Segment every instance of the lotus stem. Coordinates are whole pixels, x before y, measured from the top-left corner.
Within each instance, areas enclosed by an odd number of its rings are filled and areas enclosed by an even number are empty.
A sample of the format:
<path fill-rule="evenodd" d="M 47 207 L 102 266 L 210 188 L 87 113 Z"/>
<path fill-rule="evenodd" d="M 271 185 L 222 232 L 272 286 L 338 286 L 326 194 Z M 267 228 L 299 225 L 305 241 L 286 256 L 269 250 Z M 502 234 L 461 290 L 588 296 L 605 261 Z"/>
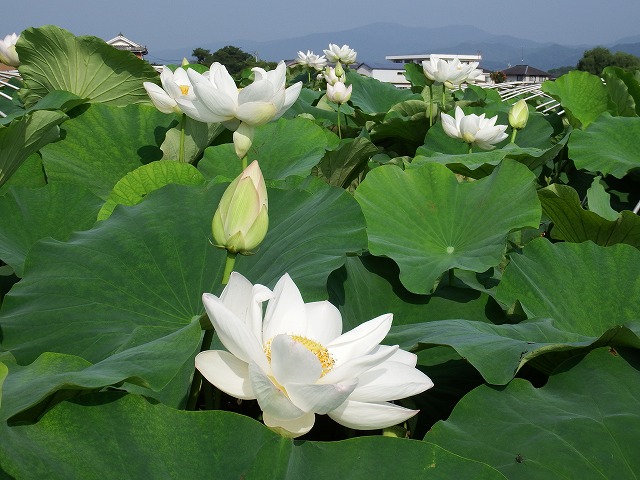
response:
<path fill-rule="evenodd" d="M 341 105 L 339 102 L 337 107 L 338 113 L 338 123 L 337 121 L 338 132 L 340 140 L 342 139 L 341 129 L 340 114 L 340 109 Z"/>
<path fill-rule="evenodd" d="M 518 130 L 514 128 L 512 132 L 511 138 L 510 142 L 514 144 L 515 144 L 515 141 Z"/>
<path fill-rule="evenodd" d="M 446 107 L 446 87 L 444 83 L 442 85 L 442 111 L 445 111 Z"/>
<path fill-rule="evenodd" d="M 247 168 L 248 162 L 248 155 L 245 155 L 241 160 L 241 170 L 243 171 Z"/>
<path fill-rule="evenodd" d="M 472 147 L 472 143 L 467 144 L 469 145 L 468 153 L 471 154 L 473 153 Z"/>
<path fill-rule="evenodd" d="M 433 126 L 433 94 L 432 85 L 429 85 L 429 127 Z"/>
<path fill-rule="evenodd" d="M 227 285 L 228 281 L 229 281 L 230 275 L 233 270 L 237 253 L 231 252 L 227 250 L 227 252 L 224 272 L 223 274 L 222 285 Z"/>
<path fill-rule="evenodd" d="M 180 142 L 179 149 L 179 160 L 180 164 L 185 162 L 184 148 L 185 134 L 185 130 L 186 114 L 182 113 L 181 126 Z"/>

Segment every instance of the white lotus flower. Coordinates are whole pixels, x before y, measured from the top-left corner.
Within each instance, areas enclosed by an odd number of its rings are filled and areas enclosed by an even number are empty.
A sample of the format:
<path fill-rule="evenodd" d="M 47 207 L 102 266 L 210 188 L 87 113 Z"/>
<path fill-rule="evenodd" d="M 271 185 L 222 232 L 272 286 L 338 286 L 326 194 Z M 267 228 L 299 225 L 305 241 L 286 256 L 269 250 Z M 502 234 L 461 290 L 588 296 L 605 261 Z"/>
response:
<path fill-rule="evenodd" d="M 18 67 L 20 64 L 19 58 L 15 48 L 15 45 L 18 40 L 20 36 L 13 32 L 13 34 L 5 36 L 4 40 L 0 40 L 0 63 L 2 63 L 9 66 Z"/>
<path fill-rule="evenodd" d="M 339 104 L 345 103 L 350 99 L 352 91 L 352 85 L 347 86 L 342 82 L 338 81 L 333 84 L 327 84 L 327 98 L 332 102 Z"/>
<path fill-rule="evenodd" d="M 177 104 L 176 99 L 183 98 L 188 101 L 192 101 L 195 97 L 191 83 L 184 68 L 180 67 L 173 72 L 165 66 L 162 71 L 160 76 L 162 88 L 151 82 L 144 82 L 143 85 L 147 92 L 151 100 L 158 110 L 164 113 L 182 113 L 181 107 Z"/>
<path fill-rule="evenodd" d="M 237 155 L 242 158 L 251 144 L 255 127 L 280 118 L 297 99 L 301 90 L 302 82 L 297 83 L 285 89 L 286 73 L 286 65 L 282 60 L 275 69 L 268 72 L 258 66 L 252 69 L 255 78 L 252 84 L 240 90 L 236 86 L 235 82 L 224 66 L 217 62 L 213 64 L 208 72 L 201 74 L 191 69 L 187 72 L 195 94 L 193 99 L 176 98 L 176 101 L 186 115 L 199 121 L 214 123 L 221 122 L 228 128 L 235 131 L 234 140 Z"/>
<path fill-rule="evenodd" d="M 445 113 L 441 114 L 443 129 L 448 136 L 461 139 L 466 143 L 477 146 L 484 150 L 491 150 L 495 148 L 494 144 L 499 143 L 508 136 L 505 132 L 507 125 L 495 125 L 497 119 L 497 115 L 489 119 L 485 118 L 485 114 L 477 115 L 473 114 L 465 115 L 461 108 L 457 106 L 455 112 L 455 118 Z"/>
<path fill-rule="evenodd" d="M 304 303 L 299 290 L 287 273 L 283 276 L 272 291 L 261 285 L 254 285 L 234 271 L 220 298 L 206 292 L 203 296 L 205 308 L 218 336 L 228 351 L 212 350 L 199 353 L 195 361 L 196 367 L 208 381 L 229 395 L 242 399 L 256 399 L 263 412 L 263 421 L 269 427 L 286 436 L 294 437 L 302 435 L 313 427 L 316 414 L 326 414 L 342 425 L 357 429 L 374 429 L 383 428 L 403 422 L 418 412 L 389 402 L 420 393 L 433 386 L 432 380 L 415 368 L 416 356 L 397 347 L 379 345 L 391 327 L 392 315 L 386 314 L 364 323 L 342 335 L 342 320 L 339 311 L 327 301 Z M 263 319 L 262 302 L 269 300 Z"/>
<path fill-rule="evenodd" d="M 356 59 L 357 53 L 356 51 L 352 49 L 346 44 L 341 47 L 335 44 L 329 44 L 329 48 L 324 50 L 323 50 L 325 54 L 328 61 L 336 63 L 339 62 L 346 65 L 350 64 L 355 63 Z"/>
<path fill-rule="evenodd" d="M 451 88 L 457 87 L 466 81 L 471 81 L 476 79 L 483 71 L 477 69 L 479 62 L 463 63 L 456 57 L 451 60 L 445 60 L 433 54 L 429 60 L 422 62 L 424 73 L 430 80 L 439 82 L 444 84 Z"/>
<path fill-rule="evenodd" d="M 320 71 L 326 66 L 327 60 L 325 55 L 319 56 L 308 50 L 306 54 L 300 50 L 297 55 L 296 62 L 301 65 L 307 66 L 313 68 L 318 71 Z"/>

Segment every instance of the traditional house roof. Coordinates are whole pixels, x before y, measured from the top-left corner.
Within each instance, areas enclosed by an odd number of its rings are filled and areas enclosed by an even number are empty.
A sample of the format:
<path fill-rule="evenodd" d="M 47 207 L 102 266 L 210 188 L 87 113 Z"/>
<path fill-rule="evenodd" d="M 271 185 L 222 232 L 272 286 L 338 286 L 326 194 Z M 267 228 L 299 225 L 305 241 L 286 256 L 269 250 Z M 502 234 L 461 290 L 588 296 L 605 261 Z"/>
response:
<path fill-rule="evenodd" d="M 528 65 L 517 65 L 503 70 L 503 74 L 511 76 L 516 75 L 528 76 L 547 77 L 553 77 L 550 73 L 544 71 Z"/>
<path fill-rule="evenodd" d="M 122 35 L 120 32 L 117 36 L 106 42 L 106 43 L 119 50 L 129 51 L 139 56 L 146 55 L 148 52 L 146 46 L 141 45 L 134 42 Z"/>

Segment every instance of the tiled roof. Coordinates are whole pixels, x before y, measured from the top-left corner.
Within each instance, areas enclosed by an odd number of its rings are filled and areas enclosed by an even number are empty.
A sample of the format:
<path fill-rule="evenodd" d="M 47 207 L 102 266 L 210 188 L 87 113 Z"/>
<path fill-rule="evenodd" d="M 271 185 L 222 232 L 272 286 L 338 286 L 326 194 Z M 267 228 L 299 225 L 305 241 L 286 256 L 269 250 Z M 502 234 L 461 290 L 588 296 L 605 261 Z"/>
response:
<path fill-rule="evenodd" d="M 516 75 L 539 76 L 545 76 L 549 77 L 553 76 L 549 73 L 531 66 L 527 65 L 518 65 L 511 67 L 502 71 L 507 75 Z"/>

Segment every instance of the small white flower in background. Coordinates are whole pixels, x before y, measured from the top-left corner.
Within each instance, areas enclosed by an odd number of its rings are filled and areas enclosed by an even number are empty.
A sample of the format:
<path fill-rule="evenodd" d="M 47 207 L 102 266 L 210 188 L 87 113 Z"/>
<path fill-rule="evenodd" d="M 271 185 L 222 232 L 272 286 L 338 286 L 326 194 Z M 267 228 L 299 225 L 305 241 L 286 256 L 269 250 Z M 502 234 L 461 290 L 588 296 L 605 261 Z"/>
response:
<path fill-rule="evenodd" d="M 341 104 L 345 103 L 350 99 L 352 91 L 352 85 L 347 86 L 342 82 L 339 81 L 335 83 L 327 85 L 327 96 L 330 101 L 336 103 Z"/>
<path fill-rule="evenodd" d="M 268 229 L 268 197 L 263 175 L 260 169 L 258 162 L 254 160 L 226 189 L 215 212 L 212 222 L 212 233 L 217 246 L 223 247 L 233 253 L 249 254 L 263 241 Z"/>
<path fill-rule="evenodd" d="M 451 88 L 457 87 L 466 81 L 471 81 L 476 79 L 483 71 L 477 69 L 479 62 L 462 63 L 457 57 L 451 60 L 444 60 L 433 54 L 428 61 L 422 61 L 423 69 L 425 74 L 430 80 L 442 83 Z"/>
<path fill-rule="evenodd" d="M 495 125 L 497 119 L 497 115 L 489 119 L 485 118 L 485 114 L 477 115 L 473 114 L 465 115 L 462 109 L 458 106 L 455 111 L 455 118 L 445 113 L 441 113 L 442 122 L 442 126 L 446 134 L 453 138 L 458 138 L 471 145 L 476 145 L 483 150 L 491 150 L 495 148 L 494 144 L 499 143 L 508 136 L 505 132 L 507 125 Z"/>
<path fill-rule="evenodd" d="M 316 70 L 320 71 L 326 66 L 327 60 L 324 55 L 319 56 L 308 50 L 306 54 L 300 50 L 297 55 L 297 59 L 296 62 L 301 65 L 307 66 Z"/>
<path fill-rule="evenodd" d="M 184 97 L 176 98 L 176 102 L 187 116 L 199 121 L 213 123 L 221 123 L 234 132 L 234 144 L 239 158 L 244 157 L 252 143 L 255 127 L 280 118 L 297 99 L 303 86 L 301 81 L 285 89 L 286 75 L 286 65 L 282 60 L 275 70 L 267 71 L 258 67 L 253 67 L 254 79 L 252 84 L 240 90 L 226 68 L 218 62 L 212 64 L 209 71 L 201 74 L 190 68 L 187 73 L 193 87 L 194 97 L 188 99 Z"/>
<path fill-rule="evenodd" d="M 420 393 L 432 387 L 432 381 L 416 368 L 416 356 L 395 346 L 379 345 L 391 328 L 392 314 L 386 314 L 364 323 L 342 335 L 342 318 L 337 308 L 327 301 L 305 303 L 296 285 L 287 273 L 278 281 L 273 291 L 259 284 L 253 285 L 239 273 L 233 272 L 227 285 L 219 298 L 206 292 L 203 296 L 203 303 L 218 336 L 228 351 L 216 350 L 201 352 L 195 359 L 196 367 L 208 381 L 224 392 L 239 399 L 256 399 L 262 411 L 264 424 L 285 436 L 296 437 L 305 434 L 313 427 L 316 414 L 326 414 L 337 422 L 350 428 L 367 430 L 383 428 L 403 422 L 418 412 L 389 402 Z M 268 300 L 263 320 L 262 303 Z"/>
<path fill-rule="evenodd" d="M 191 83 L 184 68 L 180 67 L 173 72 L 168 68 L 164 66 L 160 76 L 161 80 L 162 88 L 151 82 L 144 82 L 143 85 L 147 92 L 151 100 L 158 110 L 164 113 L 183 113 L 176 101 L 179 97 L 190 101 L 194 99 L 195 97 Z"/>
<path fill-rule="evenodd" d="M 339 76 L 336 73 L 335 68 L 331 67 L 326 67 L 323 75 L 328 85 L 333 85 L 337 83 L 338 82 L 344 82 L 346 78 L 345 75 Z"/>
<path fill-rule="evenodd" d="M 346 44 L 341 47 L 335 44 L 329 44 L 329 48 L 324 50 L 327 60 L 331 62 L 337 63 L 339 62 L 346 65 L 350 64 L 355 63 L 356 59 L 357 53 L 356 51 L 350 48 Z"/>
<path fill-rule="evenodd" d="M 19 58 L 15 48 L 15 45 L 18 40 L 20 36 L 14 33 L 9 35 L 5 36 L 4 40 L 0 40 L 0 62 L 8 66 L 18 67 L 20 64 Z"/>

